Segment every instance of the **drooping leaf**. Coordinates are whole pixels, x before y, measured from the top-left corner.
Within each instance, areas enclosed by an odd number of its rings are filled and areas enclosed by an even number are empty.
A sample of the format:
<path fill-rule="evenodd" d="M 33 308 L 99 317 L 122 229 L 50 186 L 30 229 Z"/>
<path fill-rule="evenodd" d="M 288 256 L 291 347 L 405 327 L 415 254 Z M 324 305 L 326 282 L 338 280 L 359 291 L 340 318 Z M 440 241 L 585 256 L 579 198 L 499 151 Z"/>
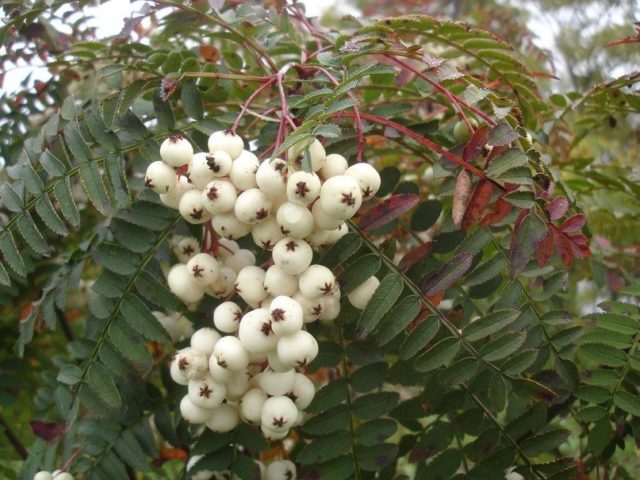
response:
<path fill-rule="evenodd" d="M 383 317 L 389 310 L 400 296 L 404 287 L 404 283 L 401 277 L 395 273 L 390 273 L 382 279 L 380 284 L 367 304 L 361 314 L 356 329 L 356 335 L 360 338 L 364 338 L 377 327 Z"/>
<path fill-rule="evenodd" d="M 419 203 L 420 196 L 408 193 L 400 193 L 383 200 L 365 213 L 359 221 L 359 226 L 363 231 L 372 230 L 383 226 L 396 219 L 414 207 Z"/>
<path fill-rule="evenodd" d="M 428 296 L 435 296 L 449 288 L 459 279 L 465 275 L 470 268 L 474 257 L 469 252 L 460 252 L 453 257 L 443 265 L 437 273 L 427 278 L 420 286 L 421 291 Z"/>

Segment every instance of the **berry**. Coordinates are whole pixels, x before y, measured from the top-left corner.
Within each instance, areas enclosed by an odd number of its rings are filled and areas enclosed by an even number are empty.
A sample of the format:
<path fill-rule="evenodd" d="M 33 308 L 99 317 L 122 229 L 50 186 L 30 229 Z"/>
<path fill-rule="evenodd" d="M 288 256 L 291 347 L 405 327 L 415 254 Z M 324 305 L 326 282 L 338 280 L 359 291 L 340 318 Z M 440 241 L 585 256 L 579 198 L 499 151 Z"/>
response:
<path fill-rule="evenodd" d="M 211 430 L 215 432 L 222 433 L 233 430 L 237 426 L 239 418 L 237 410 L 235 406 L 226 403 L 217 407 L 211 411 L 211 413 L 205 425 Z"/>
<path fill-rule="evenodd" d="M 362 204 L 362 194 L 357 180 L 350 176 L 342 175 L 329 178 L 322 186 L 320 196 L 320 203 L 324 212 L 331 216 L 342 220 L 346 220 L 354 216 Z"/>
<path fill-rule="evenodd" d="M 332 177 L 344 174 L 348 167 L 348 162 L 342 155 L 338 154 L 330 154 L 327 155 L 324 163 L 319 171 L 321 177 L 326 180 Z"/>
<path fill-rule="evenodd" d="M 213 216 L 211 222 L 214 229 L 218 235 L 230 239 L 238 239 L 248 234 L 251 230 L 251 225 L 244 223 L 237 219 L 233 212 L 228 212 L 219 214 Z"/>
<path fill-rule="evenodd" d="M 331 230 L 318 229 L 314 231 L 309 235 L 304 238 L 312 247 L 320 247 L 329 243 L 328 241 Z"/>
<path fill-rule="evenodd" d="M 241 193 L 237 198 L 234 208 L 234 212 L 237 218 L 242 222 L 248 224 L 254 224 L 264 220 L 268 217 L 272 207 L 272 204 L 268 197 L 258 188 L 251 188 Z"/>
<path fill-rule="evenodd" d="M 180 385 L 188 385 L 189 381 L 184 372 L 184 371 L 179 368 L 181 367 L 174 357 L 170 363 L 170 376 L 174 382 Z"/>
<path fill-rule="evenodd" d="M 309 157 L 312 171 L 317 172 L 322 166 L 326 157 L 326 153 L 320 141 L 314 138 L 311 142 L 310 139 L 302 140 L 288 149 L 288 157 L 290 161 L 296 161 L 296 166 L 301 168 L 305 150 L 308 150 Z"/>
<path fill-rule="evenodd" d="M 259 388 L 252 388 L 246 392 L 240 401 L 239 409 L 240 411 L 240 416 L 246 421 L 250 423 L 257 424 L 261 422 L 261 412 L 264 404 L 268 397 L 266 393 Z"/>
<path fill-rule="evenodd" d="M 461 143 L 466 142 L 470 139 L 471 135 L 471 131 L 470 131 L 469 127 L 465 121 L 457 121 L 453 129 L 453 134 L 456 141 Z"/>
<path fill-rule="evenodd" d="M 311 263 L 313 255 L 312 249 L 306 241 L 289 237 L 285 237 L 275 244 L 273 249 L 272 256 L 275 264 L 281 268 L 286 274 L 296 275 L 305 271 Z"/>
<path fill-rule="evenodd" d="M 281 337 L 278 342 L 277 347 L 277 352 L 279 360 L 284 364 L 293 368 L 306 366 L 314 360 L 318 353 L 318 343 L 312 335 L 302 330 L 292 335 Z"/>
<path fill-rule="evenodd" d="M 282 432 L 287 430 L 293 426 L 298 416 L 298 410 L 293 401 L 289 398 L 285 396 L 275 396 L 266 400 L 263 406 L 261 417 L 261 424 L 266 427 L 277 432 Z"/>
<path fill-rule="evenodd" d="M 323 309 L 321 313 L 318 317 L 320 321 L 325 322 L 329 322 L 337 318 L 341 310 L 340 299 L 332 295 L 328 295 L 323 297 Z"/>
<path fill-rule="evenodd" d="M 304 296 L 301 292 L 297 292 L 292 298 L 298 302 L 301 306 L 303 310 L 303 320 L 306 324 L 317 320 L 320 316 L 324 310 L 324 297 L 318 297 L 314 299 L 310 299 Z"/>
<path fill-rule="evenodd" d="M 56 480 L 74 480 L 74 477 L 69 472 L 65 472 L 59 471 L 56 474 L 54 471 L 53 479 Z"/>
<path fill-rule="evenodd" d="M 364 309 L 381 282 L 374 276 L 372 276 L 351 292 L 349 293 L 347 297 L 350 303 L 356 308 L 361 310 Z"/>
<path fill-rule="evenodd" d="M 278 340 L 272 329 L 272 322 L 269 310 L 261 308 L 257 308 L 245 314 L 241 321 L 238 333 L 238 337 L 246 350 L 252 353 L 265 354 L 275 349 Z"/>
<path fill-rule="evenodd" d="M 215 152 L 206 154 L 205 158 L 206 158 L 208 169 L 213 173 L 215 177 L 222 177 L 227 176 L 230 171 L 233 161 L 230 156 L 226 152 L 220 151 L 215 151 Z"/>
<path fill-rule="evenodd" d="M 171 167 L 179 167 L 188 163 L 191 159 L 193 155 L 193 148 L 188 140 L 181 135 L 175 134 L 164 140 L 160 147 L 160 156 L 165 163 Z"/>
<path fill-rule="evenodd" d="M 330 230 L 326 243 L 330 245 L 335 243 L 348 233 L 348 228 L 346 223 L 341 223 L 339 227 L 333 230 Z"/>
<path fill-rule="evenodd" d="M 277 223 L 282 234 L 295 238 L 304 238 L 312 233 L 314 226 L 314 218 L 312 214 L 306 207 L 299 204 L 289 202 L 285 202 L 278 208 L 276 216 Z"/>
<path fill-rule="evenodd" d="M 249 363 L 249 354 L 237 337 L 231 336 L 224 336 L 216 344 L 212 356 L 219 366 L 235 372 L 239 372 L 246 369 Z"/>
<path fill-rule="evenodd" d="M 212 409 L 222 404 L 225 398 L 227 391 L 225 384 L 215 382 L 215 380 L 208 374 L 204 379 L 198 380 L 191 380 L 188 384 L 188 397 L 195 406 L 205 409 Z"/>
<path fill-rule="evenodd" d="M 188 380 L 200 379 L 206 377 L 208 366 L 208 356 L 205 352 L 189 347 L 187 347 L 175 353 L 173 362 L 177 364 L 177 367 L 184 377 Z"/>
<path fill-rule="evenodd" d="M 285 438 L 289 434 L 289 430 L 277 431 L 267 427 L 261 424 L 261 431 L 264 437 L 268 440 L 277 441 Z"/>
<path fill-rule="evenodd" d="M 216 131 L 209 136 L 208 143 L 208 148 L 210 153 L 219 152 L 225 152 L 230 156 L 232 160 L 237 158 L 242 152 L 244 148 L 244 143 L 241 137 L 237 135 L 223 131 Z"/>
<path fill-rule="evenodd" d="M 267 466 L 265 471 L 264 480 L 296 480 L 297 474 L 296 467 L 294 463 L 288 460 L 275 460 Z"/>
<path fill-rule="evenodd" d="M 189 180 L 191 184 L 195 186 L 198 190 L 202 190 L 204 186 L 215 178 L 213 171 L 209 169 L 207 158 L 210 154 L 204 153 L 195 153 L 189 163 L 187 171 L 185 175 Z"/>
<path fill-rule="evenodd" d="M 328 230 L 330 231 L 339 228 L 339 226 L 343 224 L 344 220 L 331 215 L 323 208 L 320 201 L 316 201 L 312 207 L 312 214 L 314 218 L 315 227 L 324 230 Z"/>
<path fill-rule="evenodd" d="M 295 373 L 295 379 L 291 390 L 287 394 L 294 402 L 298 409 L 302 410 L 306 409 L 313 399 L 315 395 L 315 385 L 306 375 L 299 373 Z"/>
<path fill-rule="evenodd" d="M 244 150 L 234 161 L 231 169 L 229 173 L 229 178 L 236 188 L 240 190 L 245 190 L 257 187 L 256 178 L 256 174 L 260 163 L 257 157 L 251 152 Z"/>
<path fill-rule="evenodd" d="M 195 282 L 204 287 L 213 284 L 218 279 L 220 272 L 220 268 L 216 259 L 208 253 L 200 253 L 195 255 L 187 262 L 186 266 L 188 271 L 193 278 Z"/>
<path fill-rule="evenodd" d="M 255 265 L 256 259 L 254 254 L 250 250 L 244 249 L 239 249 L 228 258 L 225 262 L 225 266 L 233 270 L 237 273 L 245 267 L 251 265 Z"/>
<path fill-rule="evenodd" d="M 198 301 L 204 296 L 204 289 L 193 278 L 186 265 L 182 264 L 178 264 L 172 267 L 167 276 L 167 282 L 170 290 L 173 293 L 185 303 L 193 303 Z"/>
<path fill-rule="evenodd" d="M 292 368 L 281 372 L 277 372 L 269 368 L 267 368 L 262 374 L 259 381 L 260 388 L 270 396 L 278 396 L 285 395 L 293 389 L 295 381 L 295 370 Z"/>
<path fill-rule="evenodd" d="M 185 395 L 182 399 L 180 403 L 180 411 L 182 416 L 187 422 L 195 424 L 202 424 L 206 422 L 209 418 L 213 410 L 204 409 L 195 405 L 190 399 L 189 395 Z"/>
<path fill-rule="evenodd" d="M 264 280 L 264 288 L 268 295 L 275 297 L 282 295 L 291 296 L 297 291 L 298 285 L 298 281 L 296 276 L 285 273 L 281 268 L 276 265 L 272 265 L 267 269 Z"/>
<path fill-rule="evenodd" d="M 196 455 L 191 457 L 190 457 L 186 467 L 188 476 L 192 480 L 211 480 L 215 475 L 215 471 L 200 469 L 196 472 L 191 474 L 190 470 L 205 456 L 203 455 Z"/>
<path fill-rule="evenodd" d="M 207 293 L 215 298 L 224 298 L 231 294 L 234 290 L 237 276 L 235 272 L 229 268 L 225 267 L 220 269 L 220 273 L 218 279 L 206 289 Z"/>
<path fill-rule="evenodd" d="M 253 240 L 256 245 L 266 250 L 271 250 L 279 240 L 283 238 L 284 236 L 279 225 L 273 216 L 269 216 L 264 220 L 254 225 L 251 231 Z"/>
<path fill-rule="evenodd" d="M 242 299 L 249 304 L 259 304 L 267 295 L 263 286 L 264 285 L 265 271 L 260 267 L 251 265 L 243 268 L 237 275 L 236 284 L 236 290 Z"/>
<path fill-rule="evenodd" d="M 346 170 L 345 175 L 353 178 L 357 180 L 362 193 L 363 201 L 371 198 L 376 194 L 380 187 L 381 183 L 381 178 L 379 173 L 374 167 L 367 163 L 357 163 Z"/>
<path fill-rule="evenodd" d="M 240 249 L 238 243 L 232 240 L 222 238 L 218 238 L 218 247 L 216 253 L 216 257 L 224 262 Z"/>
<path fill-rule="evenodd" d="M 217 363 L 217 359 L 212 355 L 209 359 L 209 373 L 212 378 L 216 382 L 220 384 L 227 384 L 233 380 L 235 375 L 233 371 L 226 369 L 222 367 Z"/>
<path fill-rule="evenodd" d="M 159 198 L 164 205 L 175 210 L 179 209 L 179 203 L 184 193 L 190 190 L 194 190 L 195 188 L 188 180 L 185 176 L 180 176 L 177 180 L 177 182 L 172 190 L 171 188 L 167 193 L 160 194 Z"/>
<path fill-rule="evenodd" d="M 46 471 L 39 471 L 41 472 L 37 472 L 33 478 L 33 480 L 53 480 L 53 476 L 50 472 Z"/>
<path fill-rule="evenodd" d="M 260 164 L 256 173 L 256 182 L 261 191 L 270 198 L 277 198 L 283 196 L 286 192 L 286 188 L 287 166 L 284 160 L 276 158 L 272 160 L 265 160 Z"/>
<path fill-rule="evenodd" d="M 179 202 L 178 209 L 182 217 L 188 222 L 194 224 L 199 224 L 204 223 L 210 220 L 211 216 L 209 212 L 204 208 L 201 191 L 193 189 L 195 190 L 189 190 L 183 194 Z"/>
<path fill-rule="evenodd" d="M 243 371 L 235 374 L 233 377 L 226 385 L 227 390 L 226 395 L 227 400 L 232 401 L 236 401 L 240 400 L 245 393 L 249 390 L 250 386 L 249 381 L 250 377 L 248 372 Z"/>
<path fill-rule="evenodd" d="M 198 240 L 193 237 L 186 237 L 179 241 L 174 250 L 174 252 L 178 258 L 181 263 L 187 263 L 189 259 L 190 259 L 197 254 L 200 253 L 200 246 Z"/>
<path fill-rule="evenodd" d="M 154 161 L 147 168 L 144 181 L 145 187 L 149 188 L 159 194 L 165 194 L 176 187 L 178 180 L 175 171 L 165 163 L 161 161 Z"/>
<path fill-rule="evenodd" d="M 223 179 L 216 179 L 206 184 L 201 194 L 201 201 L 204 208 L 212 215 L 230 212 L 233 210 L 237 197 L 237 191 L 231 182 Z"/>
<path fill-rule="evenodd" d="M 213 352 L 216 343 L 221 338 L 220 334 L 211 328 L 203 327 L 194 332 L 191 337 L 190 344 L 193 349 L 206 353 L 208 358 Z"/>
<path fill-rule="evenodd" d="M 321 181 L 317 174 L 313 173 L 308 173 L 304 171 L 297 171 L 290 175 L 287 181 L 286 191 L 289 202 L 305 206 L 311 203 L 319 196 L 321 188 Z"/>
<path fill-rule="evenodd" d="M 321 265 L 311 265 L 307 270 L 300 275 L 299 280 L 299 289 L 302 295 L 310 299 L 314 299 L 326 294 L 330 294 L 334 287 L 335 281 L 335 277 L 329 268 Z"/>
<path fill-rule="evenodd" d="M 216 328 L 225 333 L 234 333 L 239 327 L 240 321 L 243 315 L 241 309 L 236 303 L 229 301 L 222 303 L 215 308 L 213 315 L 213 321 Z"/>
<path fill-rule="evenodd" d="M 268 352 L 267 357 L 268 365 L 273 371 L 282 373 L 289 370 L 291 367 L 285 365 L 278 359 L 277 351 Z"/>
<path fill-rule="evenodd" d="M 290 335 L 299 331 L 303 325 L 303 310 L 301 305 L 295 300 L 287 296 L 282 295 L 275 298 L 271 303 L 269 313 L 271 324 L 271 328 L 276 336 Z"/>
<path fill-rule="evenodd" d="M 270 306 L 274 298 L 275 297 L 269 296 L 268 295 L 265 299 L 260 302 L 260 308 L 267 309 L 267 310 L 270 309 Z"/>

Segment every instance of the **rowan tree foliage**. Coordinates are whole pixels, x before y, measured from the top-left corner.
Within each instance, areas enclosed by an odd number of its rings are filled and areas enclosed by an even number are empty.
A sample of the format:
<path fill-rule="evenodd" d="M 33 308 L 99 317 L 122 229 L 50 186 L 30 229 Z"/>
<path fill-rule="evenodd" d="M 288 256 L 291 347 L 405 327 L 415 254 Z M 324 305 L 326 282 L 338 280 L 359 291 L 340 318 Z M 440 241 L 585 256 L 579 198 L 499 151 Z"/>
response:
<path fill-rule="evenodd" d="M 342 18 L 338 29 L 322 26 L 295 1 L 197 1 L 151 0 L 138 9 L 114 38 L 96 39 L 85 10 L 89 1 L 3 2 L 3 71 L 32 62 L 52 74 L 48 81 L 27 80 L 14 93 L 2 95 L 0 277 L 2 303 L 0 373 L 1 475 L 5 478 L 32 479 L 37 471 L 63 469 L 80 479 L 215 478 L 208 471 L 243 479 L 261 478 L 259 463 L 283 458 L 295 462 L 298 479 L 500 479 L 638 478 L 636 446 L 640 439 L 640 325 L 637 244 L 640 186 L 628 152 L 636 153 L 640 71 L 569 93 L 550 93 L 544 56 L 534 60 L 496 35 L 469 24 L 417 14 L 376 19 Z M 166 270 L 177 261 L 171 239 L 193 235 L 205 250 L 220 240 L 211 227 L 189 224 L 144 185 L 147 165 L 160 159 L 160 144 L 171 135 L 184 135 L 196 151 L 208 152 L 208 137 L 215 131 L 233 131 L 262 161 L 288 157 L 288 148 L 318 139 L 327 152 L 376 167 L 382 186 L 345 225 L 349 232 L 333 245 L 315 247 L 313 262 L 333 270 L 342 291 L 340 314 L 333 322 L 312 322 L 305 328 L 319 340 L 319 355 L 303 369 L 318 389 L 304 419 L 285 439 L 268 441 L 256 426 L 242 424 L 226 434 L 189 424 L 181 416 L 179 404 L 187 389 L 171 380 L 168 364 L 176 351 L 189 344 L 189 335 L 171 335 L 153 314 L 173 315 L 189 328 L 213 327 L 212 312 L 222 300 L 207 297 L 196 305 L 186 305 L 167 288 Z M 353 307 L 346 296 L 374 275 L 381 282 L 362 310 Z M 264 266 L 272 256 L 248 235 L 236 240 Z M 584 294 L 584 280 L 599 290 L 597 299 Z M 628 40 L 611 48 L 638 48 L 630 32 Z M 309 152 L 303 154 L 302 170 L 310 170 Z"/>

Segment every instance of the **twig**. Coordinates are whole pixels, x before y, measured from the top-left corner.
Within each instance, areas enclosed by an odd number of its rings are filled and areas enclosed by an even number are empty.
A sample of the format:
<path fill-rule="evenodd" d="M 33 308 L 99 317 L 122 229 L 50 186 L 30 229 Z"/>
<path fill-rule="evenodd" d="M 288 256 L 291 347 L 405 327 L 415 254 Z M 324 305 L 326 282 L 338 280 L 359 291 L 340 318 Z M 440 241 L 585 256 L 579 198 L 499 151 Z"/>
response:
<path fill-rule="evenodd" d="M 250 95 L 243 105 L 241 110 L 234 123 L 229 131 L 234 134 L 235 134 L 240 122 L 248 108 L 252 103 L 255 98 L 264 90 L 272 84 L 276 79 L 275 77 L 272 77 L 267 80 Z"/>
<path fill-rule="evenodd" d="M 11 427 L 2 414 L 0 414 L 0 424 L 4 430 L 5 435 L 20 457 L 24 460 L 26 460 L 28 456 L 28 452 L 16 434 Z"/>
<path fill-rule="evenodd" d="M 75 335 L 68 319 L 68 318 L 63 310 L 57 307 L 56 306 L 55 311 L 58 318 L 62 327 L 63 332 L 68 341 L 71 342 L 75 340 Z"/>

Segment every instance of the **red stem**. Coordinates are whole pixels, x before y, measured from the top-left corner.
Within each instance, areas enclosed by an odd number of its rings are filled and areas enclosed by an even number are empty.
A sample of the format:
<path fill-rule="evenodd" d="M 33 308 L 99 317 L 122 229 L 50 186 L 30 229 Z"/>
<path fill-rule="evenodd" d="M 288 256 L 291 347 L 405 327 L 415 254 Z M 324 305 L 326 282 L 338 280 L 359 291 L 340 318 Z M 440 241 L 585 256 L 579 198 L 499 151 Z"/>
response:
<path fill-rule="evenodd" d="M 257 96 L 265 89 L 273 83 L 277 79 L 274 77 L 269 78 L 259 87 L 250 95 L 243 105 L 241 111 L 235 121 L 233 125 L 230 129 L 231 133 L 235 134 L 241 120 L 246 112 L 248 108 Z"/>
<path fill-rule="evenodd" d="M 79 447 L 72 452 L 72 453 L 68 459 L 64 464 L 61 469 L 61 471 L 66 472 L 71 464 L 80 453 L 82 452 L 83 448 Z"/>

